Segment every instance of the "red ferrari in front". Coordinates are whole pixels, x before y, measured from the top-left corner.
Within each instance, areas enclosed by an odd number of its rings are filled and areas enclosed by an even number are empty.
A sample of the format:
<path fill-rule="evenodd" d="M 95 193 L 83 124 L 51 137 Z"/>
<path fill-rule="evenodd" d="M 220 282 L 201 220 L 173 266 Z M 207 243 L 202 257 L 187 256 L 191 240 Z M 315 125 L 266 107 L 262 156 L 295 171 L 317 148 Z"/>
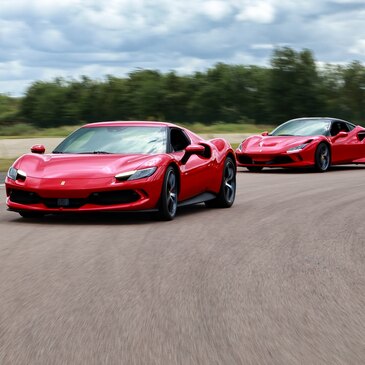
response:
<path fill-rule="evenodd" d="M 343 120 L 332 118 L 312 117 L 314 118 L 302 118 L 294 119 L 280 125 L 270 133 L 265 132 L 261 135 L 250 136 L 241 143 L 235 152 L 238 166 L 246 167 L 249 171 L 256 172 L 260 171 L 265 167 L 313 167 L 318 171 L 325 172 L 331 165 L 346 164 L 360 164 L 365 163 L 365 129 Z"/>
<path fill-rule="evenodd" d="M 162 219 L 169 220 L 174 218 L 178 206 L 203 202 L 210 206 L 230 207 L 234 203 L 236 186 L 236 164 L 233 150 L 228 142 L 219 138 L 207 141 L 188 130 L 172 124 L 157 122 L 104 122 L 85 125 L 66 138 L 52 153 L 46 154 L 43 145 L 32 146 L 32 153 L 26 154 L 17 159 L 9 170 L 5 181 L 8 209 L 17 212 L 24 217 L 37 217 L 49 213 L 95 211 L 134 211 L 157 210 Z"/>

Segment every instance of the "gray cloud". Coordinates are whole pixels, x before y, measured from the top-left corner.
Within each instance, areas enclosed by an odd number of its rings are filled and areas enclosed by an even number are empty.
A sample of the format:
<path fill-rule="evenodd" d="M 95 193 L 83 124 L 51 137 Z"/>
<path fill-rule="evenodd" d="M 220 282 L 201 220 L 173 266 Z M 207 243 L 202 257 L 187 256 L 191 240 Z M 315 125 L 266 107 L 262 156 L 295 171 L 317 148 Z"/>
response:
<path fill-rule="evenodd" d="M 56 2 L 49 0 L 3 0 L 7 3 L 0 14 L 0 92 L 21 95 L 34 80 L 47 80 L 57 76 L 72 77 L 76 78 L 84 74 L 93 78 L 99 78 L 107 74 L 123 76 L 137 68 L 149 68 L 164 71 L 175 70 L 181 73 L 202 71 L 218 62 L 268 65 L 273 47 L 285 44 L 296 49 L 309 48 L 313 51 L 317 60 L 321 62 L 347 63 L 355 59 L 365 61 L 365 5 L 363 0 L 230 0 L 134 0 L 67 0 Z"/>

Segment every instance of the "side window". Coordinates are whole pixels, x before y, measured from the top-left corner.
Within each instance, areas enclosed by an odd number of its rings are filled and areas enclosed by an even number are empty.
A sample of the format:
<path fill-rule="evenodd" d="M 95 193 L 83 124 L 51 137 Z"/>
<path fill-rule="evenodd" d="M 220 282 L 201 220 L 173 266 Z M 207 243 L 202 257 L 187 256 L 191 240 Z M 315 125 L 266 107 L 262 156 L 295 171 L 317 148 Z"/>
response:
<path fill-rule="evenodd" d="M 346 123 L 347 126 L 349 131 L 352 131 L 356 126 L 352 124 L 348 123 Z"/>
<path fill-rule="evenodd" d="M 349 132 L 349 128 L 347 123 L 343 122 L 341 122 L 340 125 L 340 131 L 347 132 Z"/>
<path fill-rule="evenodd" d="M 170 141 L 171 147 L 173 152 L 181 151 L 185 149 L 191 143 L 189 139 L 186 135 L 183 130 L 176 128 L 172 128 L 170 131 Z"/>
<path fill-rule="evenodd" d="M 336 135 L 340 132 L 342 131 L 347 132 L 349 132 L 349 128 L 347 124 L 348 123 L 338 121 L 334 121 L 331 128 L 331 136 L 335 136 Z"/>

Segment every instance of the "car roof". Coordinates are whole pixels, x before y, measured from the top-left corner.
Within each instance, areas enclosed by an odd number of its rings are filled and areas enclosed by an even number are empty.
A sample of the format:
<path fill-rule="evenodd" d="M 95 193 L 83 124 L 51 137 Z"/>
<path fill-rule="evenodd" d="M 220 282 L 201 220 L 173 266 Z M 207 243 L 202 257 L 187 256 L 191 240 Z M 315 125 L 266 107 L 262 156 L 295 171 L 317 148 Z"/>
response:
<path fill-rule="evenodd" d="M 148 126 L 157 127 L 178 127 L 178 126 L 171 123 L 156 121 L 106 121 L 102 122 L 89 123 L 83 126 L 84 127 L 97 127 L 124 126 L 139 126 L 146 127 L 144 126 L 150 127 Z"/>
<path fill-rule="evenodd" d="M 322 120 L 327 121 L 332 123 L 335 122 L 343 122 L 353 126 L 356 127 L 356 124 L 353 123 L 339 118 L 329 117 L 303 117 L 299 118 L 295 118 L 287 121 L 288 122 L 299 120 Z M 287 122 L 283 123 L 284 124 Z"/>
<path fill-rule="evenodd" d="M 301 120 L 319 120 L 334 121 L 339 121 L 347 123 L 351 123 L 347 121 L 342 119 L 331 117 L 303 117 L 299 118 L 295 118 L 288 121 Z"/>

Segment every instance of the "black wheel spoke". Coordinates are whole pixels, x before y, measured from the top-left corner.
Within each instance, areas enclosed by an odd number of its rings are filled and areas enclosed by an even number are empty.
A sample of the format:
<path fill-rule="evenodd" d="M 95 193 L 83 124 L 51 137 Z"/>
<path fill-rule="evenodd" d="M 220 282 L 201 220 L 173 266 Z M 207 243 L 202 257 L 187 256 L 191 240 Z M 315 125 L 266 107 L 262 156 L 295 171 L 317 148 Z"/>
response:
<path fill-rule="evenodd" d="M 169 166 L 166 170 L 164 178 L 163 183 L 161 194 L 159 210 L 159 215 L 160 219 L 167 221 L 174 219 L 177 210 L 178 202 L 178 177 L 173 167 Z"/>
<path fill-rule="evenodd" d="M 235 199 L 236 189 L 236 166 L 234 161 L 231 157 L 227 157 L 224 163 L 224 167 L 223 167 L 221 184 L 219 193 L 215 199 L 205 202 L 207 207 L 214 207 L 227 208 L 231 207 Z"/>
<path fill-rule="evenodd" d="M 235 170 L 231 162 L 228 162 L 226 166 L 225 171 L 224 188 L 224 192 L 225 198 L 227 202 L 231 202 L 233 200 L 235 192 Z"/>
<path fill-rule="evenodd" d="M 331 158 L 330 150 L 328 146 L 322 142 L 318 145 L 315 157 L 316 159 L 315 163 L 316 165 L 317 170 L 321 171 L 325 171 L 329 168 L 330 164 Z"/>
<path fill-rule="evenodd" d="M 169 168 L 166 173 L 165 180 L 165 187 L 164 196 L 162 199 L 162 210 L 166 212 L 165 214 L 165 218 L 170 220 L 175 216 L 177 208 L 177 181 L 175 173 L 173 169 Z"/>

